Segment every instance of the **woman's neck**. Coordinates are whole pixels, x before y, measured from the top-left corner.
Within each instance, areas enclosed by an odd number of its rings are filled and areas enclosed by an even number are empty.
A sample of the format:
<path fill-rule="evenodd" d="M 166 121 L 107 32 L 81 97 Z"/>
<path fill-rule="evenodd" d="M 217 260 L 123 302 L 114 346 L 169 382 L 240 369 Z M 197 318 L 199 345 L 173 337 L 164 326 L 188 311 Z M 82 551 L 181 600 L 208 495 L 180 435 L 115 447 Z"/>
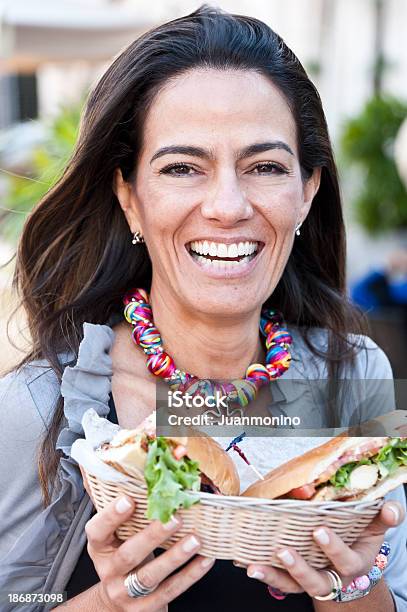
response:
<path fill-rule="evenodd" d="M 235 379 L 244 377 L 248 365 L 255 362 L 265 363 L 265 353 L 259 335 L 259 327 L 260 309 L 245 315 L 228 316 L 222 318 L 191 311 L 186 308 L 170 295 L 163 296 L 153 288 L 150 295 L 150 301 L 153 311 L 154 323 L 162 337 L 164 349 L 173 359 L 177 367 L 201 378 Z"/>

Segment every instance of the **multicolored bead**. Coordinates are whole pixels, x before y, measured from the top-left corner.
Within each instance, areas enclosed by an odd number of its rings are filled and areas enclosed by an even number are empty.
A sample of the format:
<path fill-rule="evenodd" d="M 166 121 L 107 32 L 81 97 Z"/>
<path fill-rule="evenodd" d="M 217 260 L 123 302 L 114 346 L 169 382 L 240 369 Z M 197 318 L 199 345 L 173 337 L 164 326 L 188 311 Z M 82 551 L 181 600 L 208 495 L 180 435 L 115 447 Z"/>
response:
<path fill-rule="evenodd" d="M 152 373 L 158 376 L 165 378 L 171 376 L 175 369 L 175 364 L 170 356 L 164 352 L 160 352 L 162 353 L 153 354 L 149 356 L 146 362 L 148 370 Z"/>
<path fill-rule="evenodd" d="M 391 548 L 389 543 L 385 541 L 382 545 L 379 552 L 381 554 L 388 556 L 390 553 Z"/>
<path fill-rule="evenodd" d="M 376 557 L 375 561 L 375 565 L 378 567 L 382 570 L 387 566 L 388 560 L 386 555 L 382 554 L 379 553 Z"/>
<path fill-rule="evenodd" d="M 240 406 L 245 406 L 254 399 L 257 393 L 257 389 L 256 384 L 249 380 L 234 380 L 232 384 L 233 384 L 236 390 L 237 394 L 236 399 Z"/>
<path fill-rule="evenodd" d="M 368 574 L 369 579 L 373 581 L 375 581 L 379 580 L 382 576 L 382 572 L 379 567 L 378 568 L 375 564 L 371 569 Z"/>
<path fill-rule="evenodd" d="M 246 378 L 258 381 L 270 382 L 270 375 L 265 365 L 256 363 L 249 366 L 246 371 Z"/>
<path fill-rule="evenodd" d="M 357 589 L 363 591 L 368 589 L 370 585 L 370 581 L 367 575 L 363 575 L 354 579 L 354 583 Z"/>

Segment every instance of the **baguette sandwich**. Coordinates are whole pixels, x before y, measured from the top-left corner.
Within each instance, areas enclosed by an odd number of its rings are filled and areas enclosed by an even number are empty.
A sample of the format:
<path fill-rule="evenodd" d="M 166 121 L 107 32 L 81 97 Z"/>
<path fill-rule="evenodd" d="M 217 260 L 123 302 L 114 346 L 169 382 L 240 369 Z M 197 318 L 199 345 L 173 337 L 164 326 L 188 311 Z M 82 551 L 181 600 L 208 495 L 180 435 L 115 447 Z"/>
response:
<path fill-rule="evenodd" d="M 346 501 L 363 500 L 368 501 L 380 498 L 401 484 L 407 482 L 407 437 L 351 437 L 341 435 L 278 467 L 267 474 L 264 479 L 251 485 L 242 495 L 252 497 L 275 499 L 279 498 L 318 501 Z"/>
<path fill-rule="evenodd" d="M 216 494 L 231 495 L 238 495 L 240 487 L 239 477 L 232 459 L 217 442 L 208 436 L 201 435 L 197 436 L 193 429 L 187 437 L 156 437 L 154 419 L 151 415 L 138 428 L 131 430 L 122 429 L 107 443 L 102 444 L 96 451 L 99 458 L 109 465 L 123 473 L 131 476 L 143 474 L 147 484 L 148 498 L 147 517 L 151 519 L 159 518 L 164 523 L 168 521 L 176 510 L 181 507 L 186 508 L 199 500 L 193 492 L 203 491 Z"/>

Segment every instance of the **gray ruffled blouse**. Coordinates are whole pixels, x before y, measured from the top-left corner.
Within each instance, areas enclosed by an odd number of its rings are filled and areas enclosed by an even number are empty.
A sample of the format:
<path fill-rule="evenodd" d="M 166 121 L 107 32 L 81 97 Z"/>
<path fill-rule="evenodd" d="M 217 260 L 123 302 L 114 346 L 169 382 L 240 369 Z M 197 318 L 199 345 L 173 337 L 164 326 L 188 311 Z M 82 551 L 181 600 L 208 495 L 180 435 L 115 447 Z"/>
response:
<path fill-rule="evenodd" d="M 83 434 L 81 423 L 84 412 L 91 407 L 105 418 L 109 413 L 109 395 L 111 391 L 112 363 L 110 352 L 115 334 L 110 324 L 100 325 L 84 323 L 84 334 L 77 357 L 69 353 L 59 356 L 65 367 L 61 386 L 49 364 L 43 360 L 34 361 L 0 379 L 0 411 L 1 415 L 0 448 L 0 581 L 1 611 L 22 610 L 36 612 L 48 609 L 44 604 L 7 603 L 5 592 L 34 593 L 55 593 L 64 591 L 86 542 L 84 527 L 92 514 L 93 506 L 84 488 L 78 466 L 70 455 L 71 444 Z M 324 359 L 313 357 L 296 329 L 290 329 L 293 336 L 292 365 L 283 378 L 272 383 L 271 414 L 295 414 L 300 404 L 303 417 L 302 427 L 327 427 L 329 419 L 321 383 L 328 379 Z M 368 338 L 363 338 L 363 348 L 359 351 L 354 368 L 344 377 L 357 383 L 351 385 L 352 402 L 344 404 L 341 425 L 349 425 L 367 409 L 370 416 L 394 409 L 394 396 L 383 388 L 392 380 L 391 368 L 385 354 Z M 37 469 L 38 448 L 54 410 L 60 392 L 64 398 L 64 422 L 56 447 L 64 452 L 58 471 L 58 483 L 53 493 L 52 502 L 47 508 L 43 507 Z M 386 538 L 391 544 L 392 549 L 385 575 L 399 612 L 407 612 L 407 521 L 397 528 L 388 530 Z M 285 461 L 324 440 L 289 437 L 245 440 L 245 452 L 249 451 L 260 462 L 266 452 L 265 470 Z M 314 329 L 313 340 L 323 350 L 328 336 L 324 330 Z M 405 505 L 404 489 L 400 487 L 387 496 Z M 249 476 L 239 457 L 234 457 L 243 483 Z"/>

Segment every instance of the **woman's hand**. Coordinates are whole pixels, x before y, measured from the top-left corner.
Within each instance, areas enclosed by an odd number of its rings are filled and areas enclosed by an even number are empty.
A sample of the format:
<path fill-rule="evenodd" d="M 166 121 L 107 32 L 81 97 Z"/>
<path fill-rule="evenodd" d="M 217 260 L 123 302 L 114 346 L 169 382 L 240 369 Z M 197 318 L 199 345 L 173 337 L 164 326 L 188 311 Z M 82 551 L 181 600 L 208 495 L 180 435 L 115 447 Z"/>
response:
<path fill-rule="evenodd" d="M 330 528 L 320 528 L 314 531 L 314 539 L 329 559 L 332 567 L 340 576 L 345 587 L 356 577 L 365 574 L 371 569 L 383 541 L 387 529 L 401 524 L 404 519 L 404 511 L 401 505 L 393 501 L 385 504 L 380 513 L 351 547 L 347 546 Z M 250 565 L 246 568 L 248 576 L 259 580 L 286 593 L 294 593 L 307 592 L 311 597 L 327 595 L 333 587 L 327 573 L 313 568 L 292 548 L 283 548 L 276 554 L 284 565 L 286 570 L 268 566 Z"/>
<path fill-rule="evenodd" d="M 208 572 L 215 560 L 206 557 L 198 556 L 175 575 L 167 578 L 172 572 L 188 561 L 199 550 L 200 542 L 194 535 L 186 536 L 155 559 L 151 553 L 178 530 L 182 522 L 178 517 L 164 525 L 159 521 L 155 521 L 123 543 L 115 535 L 116 529 L 131 516 L 134 510 L 134 503 L 126 496 L 109 504 L 109 505 L 90 519 L 85 528 L 88 539 L 88 551 L 101 581 L 99 590 L 100 602 L 100 610 L 111 611 L 151 612 L 160 610 Z M 153 592 L 143 597 L 133 598 L 129 596 L 124 581 L 128 574 L 134 570 L 137 572 L 137 576 L 142 585 L 148 587 L 158 586 Z"/>

